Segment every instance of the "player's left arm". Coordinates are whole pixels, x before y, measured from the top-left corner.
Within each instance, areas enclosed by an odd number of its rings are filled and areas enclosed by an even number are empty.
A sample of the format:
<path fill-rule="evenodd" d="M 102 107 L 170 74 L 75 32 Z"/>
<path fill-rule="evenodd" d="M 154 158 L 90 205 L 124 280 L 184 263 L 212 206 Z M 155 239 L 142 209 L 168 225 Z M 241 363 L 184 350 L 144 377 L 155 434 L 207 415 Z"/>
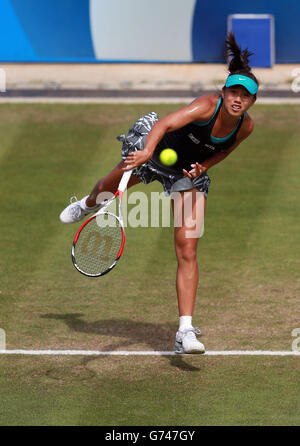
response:
<path fill-rule="evenodd" d="M 208 169 L 222 161 L 246 139 L 253 132 L 254 126 L 253 121 L 247 113 L 242 126 L 238 133 L 237 138 L 235 144 L 225 151 L 214 155 L 201 163 L 197 163 L 191 166 L 192 168 L 188 173 L 185 169 L 184 174 L 190 178 L 194 178 L 206 172 Z"/>

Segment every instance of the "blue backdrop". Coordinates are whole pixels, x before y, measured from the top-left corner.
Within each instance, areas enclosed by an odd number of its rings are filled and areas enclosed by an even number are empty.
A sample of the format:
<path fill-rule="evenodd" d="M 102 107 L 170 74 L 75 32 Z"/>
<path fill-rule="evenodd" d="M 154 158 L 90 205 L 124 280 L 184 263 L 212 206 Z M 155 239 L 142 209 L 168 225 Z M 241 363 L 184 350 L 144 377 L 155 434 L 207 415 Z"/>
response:
<path fill-rule="evenodd" d="M 97 62 L 142 61 L 163 62 L 202 62 L 213 63 L 224 62 L 224 41 L 227 29 L 227 15 L 237 13 L 258 13 L 273 14 L 275 18 L 275 63 L 300 63 L 300 34 L 299 30 L 300 8 L 299 0 L 237 0 L 162 0 L 151 3 L 151 9 L 143 17 L 143 9 L 149 6 L 149 0 L 126 0 L 128 15 L 124 5 L 125 0 L 1 0 L 0 19 L 0 62 Z M 142 45 L 137 45 L 137 38 L 141 41 Z M 143 25 L 147 31 L 143 34 Z"/>
<path fill-rule="evenodd" d="M 234 13 L 245 14 L 273 14 L 275 19 L 275 63 L 300 63 L 300 34 L 299 30 L 300 14 L 300 0 L 253 0 L 249 1 L 233 0 L 213 0 L 209 1 L 203 0 L 198 0 L 195 8 L 193 28 L 193 59 L 198 61 L 211 63 L 223 61 L 223 54 L 224 48 L 223 43 L 227 28 L 227 16 Z"/>

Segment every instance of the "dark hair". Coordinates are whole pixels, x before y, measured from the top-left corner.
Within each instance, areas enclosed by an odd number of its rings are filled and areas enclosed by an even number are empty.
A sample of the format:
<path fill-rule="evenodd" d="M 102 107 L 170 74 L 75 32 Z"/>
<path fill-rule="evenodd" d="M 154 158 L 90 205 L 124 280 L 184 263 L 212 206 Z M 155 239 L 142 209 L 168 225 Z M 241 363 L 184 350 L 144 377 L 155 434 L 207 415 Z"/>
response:
<path fill-rule="evenodd" d="M 249 52 L 247 48 L 241 51 L 241 48 L 237 43 L 233 32 L 229 32 L 225 41 L 225 47 L 226 45 L 225 54 L 226 60 L 229 60 L 228 66 L 228 70 L 230 75 L 235 74 L 239 74 L 247 76 L 253 80 L 259 85 L 259 83 L 257 79 L 253 73 L 249 64 L 249 58 L 253 53 Z"/>

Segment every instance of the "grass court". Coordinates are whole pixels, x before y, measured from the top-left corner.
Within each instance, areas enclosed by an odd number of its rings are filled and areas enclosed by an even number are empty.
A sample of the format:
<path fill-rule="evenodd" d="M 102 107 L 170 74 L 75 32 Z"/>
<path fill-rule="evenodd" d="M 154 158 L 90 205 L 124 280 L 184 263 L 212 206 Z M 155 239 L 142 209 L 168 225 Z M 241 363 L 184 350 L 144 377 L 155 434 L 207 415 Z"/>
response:
<path fill-rule="evenodd" d="M 172 228 L 128 228 L 125 251 L 117 267 L 105 277 L 94 279 L 82 276 L 73 267 L 70 256 L 71 245 L 77 225 L 63 226 L 57 217 L 72 195 L 86 196 L 96 181 L 119 162 L 121 145 L 115 136 L 126 132 L 138 117 L 151 111 L 157 111 L 160 117 L 178 108 L 180 104 L 109 105 L 103 104 L 1 104 L 0 185 L 1 207 L 0 270 L 0 327 L 6 331 L 6 349 L 59 350 L 172 350 L 178 321 L 175 285 L 176 262 Z M 299 239 L 300 133 L 297 117 L 300 112 L 300 105 L 255 105 L 250 112 L 255 124 L 254 133 L 224 161 L 210 170 L 212 182 L 207 204 L 204 237 L 200 239 L 198 253 L 200 279 L 193 321 L 205 333 L 201 339 L 208 350 L 291 350 L 293 329 L 300 327 L 299 313 L 300 275 Z M 94 425 L 107 426 L 300 425 L 300 357 L 228 356 L 113 356 L 89 357 L 0 355 L 0 425 Z M 158 182 L 146 186 L 142 184 L 130 189 L 146 192 L 163 190 Z"/>

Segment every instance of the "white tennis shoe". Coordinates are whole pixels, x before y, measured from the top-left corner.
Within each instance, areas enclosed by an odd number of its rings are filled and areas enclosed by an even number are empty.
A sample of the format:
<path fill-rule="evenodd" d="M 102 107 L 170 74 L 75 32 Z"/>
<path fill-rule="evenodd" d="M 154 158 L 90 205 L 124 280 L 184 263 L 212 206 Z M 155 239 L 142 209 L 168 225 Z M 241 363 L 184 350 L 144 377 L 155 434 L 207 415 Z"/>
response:
<path fill-rule="evenodd" d="M 205 347 L 202 343 L 198 341 L 196 335 L 201 335 L 201 331 L 197 328 L 192 327 L 182 330 L 178 330 L 176 334 L 175 347 L 174 345 L 175 353 L 188 354 L 201 354 L 205 353 Z"/>
<path fill-rule="evenodd" d="M 101 207 L 101 204 L 98 204 L 92 208 L 87 208 L 85 204 L 86 199 L 88 196 L 84 197 L 82 200 L 78 200 L 75 196 L 70 198 L 70 203 L 61 213 L 59 217 L 61 222 L 65 224 L 69 224 L 78 222 L 90 213 L 95 212 Z"/>

